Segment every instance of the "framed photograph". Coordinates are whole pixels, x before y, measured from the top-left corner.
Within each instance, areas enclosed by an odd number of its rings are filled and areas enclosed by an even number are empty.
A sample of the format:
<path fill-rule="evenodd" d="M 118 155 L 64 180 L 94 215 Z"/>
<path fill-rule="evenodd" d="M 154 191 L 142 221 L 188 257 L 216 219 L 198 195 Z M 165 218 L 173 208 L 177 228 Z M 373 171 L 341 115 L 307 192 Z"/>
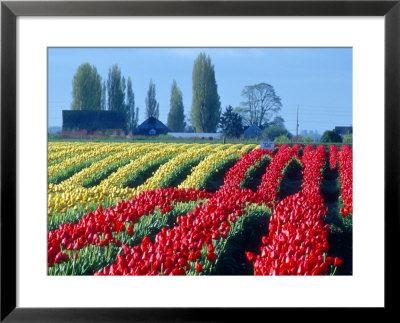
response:
<path fill-rule="evenodd" d="M 400 1 L 260 1 L 1 1 L 1 321 L 107 322 L 140 321 L 235 321 L 238 314 L 268 315 L 270 310 L 287 312 L 294 317 L 300 309 L 375 308 L 380 316 L 394 309 L 393 291 L 398 284 L 393 255 L 397 254 L 395 238 L 399 233 L 398 185 L 399 145 L 398 141 L 400 65 Z"/>

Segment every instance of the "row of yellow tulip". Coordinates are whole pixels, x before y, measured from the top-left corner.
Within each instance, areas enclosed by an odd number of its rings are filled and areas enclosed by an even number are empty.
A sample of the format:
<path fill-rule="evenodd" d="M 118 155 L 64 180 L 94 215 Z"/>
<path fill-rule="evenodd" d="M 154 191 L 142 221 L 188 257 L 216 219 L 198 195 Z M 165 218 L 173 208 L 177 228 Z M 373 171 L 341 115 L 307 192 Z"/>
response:
<path fill-rule="evenodd" d="M 116 144 L 114 145 L 93 146 L 90 150 L 85 153 L 76 155 L 72 158 L 68 158 L 59 163 L 52 165 L 48 167 L 48 177 L 53 176 L 59 172 L 63 171 L 67 168 L 88 160 L 92 158 L 95 158 L 103 156 L 105 157 L 108 155 L 128 149 L 130 144 Z"/>
<path fill-rule="evenodd" d="M 70 178 L 57 185 L 49 184 L 48 211 L 49 216 L 53 211 L 66 212 L 67 208 L 90 202 L 99 202 L 109 199 L 116 200 L 129 199 L 142 191 L 160 187 L 163 180 L 172 174 L 181 165 L 196 157 L 207 156 L 197 166 L 192 169 L 191 174 L 179 187 L 195 187 L 213 166 L 234 155 L 240 155 L 252 149 L 256 149 L 257 145 L 207 144 L 126 144 L 120 145 L 103 143 L 104 148 L 97 148 L 103 152 L 113 152 L 115 154 L 95 163 L 89 167 L 77 173 Z M 136 156 L 126 165 L 121 167 L 95 186 L 87 188 L 80 186 L 83 179 L 98 171 L 114 162 L 119 158 L 129 158 L 129 156 Z M 124 185 L 128 178 L 152 163 L 157 164 L 157 162 L 164 163 L 145 183 L 135 188 L 131 188 Z M 125 149 L 121 152 L 115 153 L 119 149 Z M 63 145 L 64 150 L 69 146 Z"/>
<path fill-rule="evenodd" d="M 70 142 L 63 143 L 55 142 L 50 142 L 48 145 L 48 162 L 50 163 L 57 160 L 62 160 L 72 156 L 84 153 L 91 150 L 97 149 L 100 147 L 104 146 L 104 143 L 94 143 L 86 144 L 82 145 L 81 143 L 77 142 L 70 143 Z"/>
<path fill-rule="evenodd" d="M 111 155 L 92 164 L 88 167 L 76 173 L 72 176 L 66 180 L 57 185 L 53 184 L 48 185 L 48 193 L 65 192 L 74 189 L 75 186 L 82 186 L 82 181 L 105 169 L 114 163 L 118 163 L 118 161 L 123 160 L 128 158 L 135 159 L 138 155 L 149 152 L 152 149 L 154 149 L 154 144 L 147 145 L 139 144 L 133 144 L 127 149 L 115 154 Z"/>
<path fill-rule="evenodd" d="M 51 187 L 52 192 L 48 196 L 48 211 L 50 215 L 54 211 L 65 212 L 67 207 L 74 207 L 77 203 L 98 202 L 102 201 L 107 198 L 118 199 L 120 200 L 129 198 L 136 194 L 136 189 L 122 186 L 123 181 L 130 175 L 140 170 L 140 168 L 149 163 L 168 155 L 176 153 L 187 148 L 186 145 L 174 144 L 158 144 L 156 148 L 153 144 L 141 144 L 143 148 L 151 151 L 133 160 L 128 164 L 120 168 L 105 179 L 99 184 L 93 187 L 87 188 L 78 185 L 70 186 L 61 184 L 56 187 L 54 186 Z"/>
<path fill-rule="evenodd" d="M 205 176 L 210 173 L 213 169 L 217 165 L 223 161 L 234 156 L 237 157 L 241 156 L 244 153 L 256 147 L 256 145 L 252 144 L 248 145 L 239 144 L 235 145 L 231 145 L 228 149 L 222 150 L 208 156 L 202 161 L 194 168 L 189 176 L 177 187 L 180 188 L 200 188 L 200 184 L 202 183 Z"/>
<path fill-rule="evenodd" d="M 209 144 L 205 145 L 195 144 L 190 147 L 187 151 L 182 153 L 171 159 L 157 170 L 152 177 L 151 177 L 143 184 L 137 187 L 137 191 L 152 190 L 156 189 L 162 185 L 163 181 L 170 176 L 179 169 L 183 165 L 194 159 L 200 158 L 211 153 L 215 151 L 219 151 L 226 148 L 227 145 L 215 145 Z"/>

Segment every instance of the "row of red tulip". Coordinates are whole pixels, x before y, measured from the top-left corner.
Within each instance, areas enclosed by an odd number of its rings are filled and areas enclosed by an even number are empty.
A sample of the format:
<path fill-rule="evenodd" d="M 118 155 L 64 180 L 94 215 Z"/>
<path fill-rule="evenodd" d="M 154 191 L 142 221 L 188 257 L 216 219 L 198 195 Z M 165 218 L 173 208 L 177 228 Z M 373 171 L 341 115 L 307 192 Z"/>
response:
<path fill-rule="evenodd" d="M 111 207 L 105 210 L 100 206 L 94 213 L 90 212 L 83 216 L 78 223 L 67 223 L 60 225 L 58 229 L 48 232 L 48 266 L 52 266 L 55 263 L 61 263 L 69 260 L 68 255 L 60 250 L 62 249 L 73 250 L 78 250 L 89 244 L 101 246 L 107 246 L 111 243 L 115 243 L 117 246 L 121 243 L 113 237 L 113 233 L 117 233 L 121 231 L 127 230 L 128 234 L 133 235 L 133 225 L 139 221 L 140 216 L 153 213 L 156 207 L 160 208 L 161 212 L 171 211 L 171 202 L 180 202 L 195 201 L 200 199 L 209 198 L 211 194 L 204 191 L 199 191 L 192 189 L 160 188 L 156 190 L 143 192 L 139 194 L 127 202 L 123 201 L 117 203 L 116 207 Z M 129 222 L 130 224 L 126 230 L 124 223 Z"/>
<path fill-rule="evenodd" d="M 160 189 L 141 193 L 128 202 L 123 201 L 104 211 L 100 208 L 93 213 L 88 213 L 76 224 L 68 224 L 60 225 L 59 229 L 49 232 L 48 243 L 48 266 L 68 260 L 68 256 L 62 249 L 77 250 L 88 244 L 105 245 L 113 242 L 117 247 L 120 243 L 112 234 L 127 230 L 128 234 L 133 235 L 133 224 L 137 222 L 140 216 L 152 213 L 157 206 L 164 213 L 171 210 L 171 201 L 190 201 L 208 198 L 207 204 L 197 206 L 190 212 L 176 219 L 177 225 L 170 229 L 164 228 L 157 234 L 154 244 L 148 237 L 144 237 L 141 244 L 131 248 L 124 245 L 115 263 L 95 273 L 97 275 L 173 275 L 194 274 L 202 272 L 207 265 L 217 259 L 215 248 L 217 241 L 228 237 L 231 226 L 244 212 L 245 206 L 252 203 L 263 204 L 276 207 L 269 226 L 270 231 L 269 236 L 263 238 L 264 245 L 259 256 L 248 253 L 248 259 L 254 261 L 255 274 L 326 274 L 329 265 L 340 265 L 340 259 L 332 259 L 326 256 L 329 246 L 327 242 L 328 228 L 322 221 L 322 215 L 327 212 L 318 188 L 322 179 L 321 171 L 325 160 L 325 152 L 321 145 L 314 150 L 309 145 L 304 148 L 302 163 L 304 167 L 302 191 L 287 198 L 275 205 L 275 200 L 285 169 L 293 158 L 298 158 L 299 145 L 292 147 L 285 145 L 276 153 L 262 178 L 262 182 L 257 192 L 246 189 L 240 189 L 240 184 L 246 177 L 247 170 L 261 160 L 265 154 L 270 154 L 268 150 L 259 149 L 243 155 L 239 160 L 227 173 L 220 189 L 215 194 L 189 189 Z M 123 223 L 130 223 L 127 229 Z"/>
<path fill-rule="evenodd" d="M 123 246 L 123 254 L 118 255 L 115 263 L 94 274 L 96 275 L 179 275 L 194 274 L 202 272 L 207 263 L 216 261 L 217 256 L 215 249 L 215 242 L 219 239 L 227 238 L 232 223 L 244 213 L 243 208 L 249 203 L 256 202 L 258 195 L 248 189 L 240 190 L 240 182 L 245 178 L 247 169 L 268 152 L 264 150 L 257 150 L 243 155 L 227 174 L 221 187 L 212 197 L 206 205 L 196 207 L 190 212 L 176 219 L 177 225 L 170 229 L 163 228 L 156 236 L 153 244 L 148 237 L 143 238 L 142 243 L 132 248 Z"/>
<path fill-rule="evenodd" d="M 351 148 L 347 145 L 343 145 L 340 150 L 338 154 L 339 164 L 339 178 L 341 185 L 341 200 L 343 201 L 343 205 L 340 209 L 342 216 L 345 217 L 353 213 L 353 156 Z"/>
<path fill-rule="evenodd" d="M 337 164 L 338 158 L 338 149 L 336 145 L 330 145 L 329 148 L 329 161 L 330 169 L 335 169 Z"/>
<path fill-rule="evenodd" d="M 290 162 L 293 157 L 298 157 L 298 151 L 301 147 L 301 145 L 296 145 L 291 148 L 288 144 L 281 146 L 279 150 L 275 155 L 262 178 L 262 181 L 258 189 L 258 193 L 269 207 L 273 206 L 275 202 L 276 196 L 278 192 L 279 186 L 284 174 L 284 169 Z"/>
<path fill-rule="evenodd" d="M 229 169 L 225 176 L 224 183 L 219 190 L 223 190 L 227 188 L 231 189 L 235 188 L 236 189 L 240 189 L 240 184 L 244 179 L 246 175 L 247 170 L 261 160 L 263 156 L 267 154 L 272 157 L 273 156 L 270 150 L 262 149 L 257 149 L 243 155 L 233 167 Z"/>
<path fill-rule="evenodd" d="M 321 170 L 325 160 L 325 151 L 323 146 L 319 146 L 314 151 L 308 145 L 304 150 L 302 159 L 303 167 L 303 182 L 301 191 L 284 199 L 278 203 L 270 220 L 268 237 L 263 237 L 261 251 L 257 256 L 250 252 L 246 253 L 248 260 L 253 262 L 255 275 L 326 275 L 329 265 L 337 266 L 341 265 L 341 259 L 326 257 L 329 247 L 327 239 L 329 234 L 329 226 L 323 223 L 323 215 L 328 214 L 319 191 L 322 178 Z"/>

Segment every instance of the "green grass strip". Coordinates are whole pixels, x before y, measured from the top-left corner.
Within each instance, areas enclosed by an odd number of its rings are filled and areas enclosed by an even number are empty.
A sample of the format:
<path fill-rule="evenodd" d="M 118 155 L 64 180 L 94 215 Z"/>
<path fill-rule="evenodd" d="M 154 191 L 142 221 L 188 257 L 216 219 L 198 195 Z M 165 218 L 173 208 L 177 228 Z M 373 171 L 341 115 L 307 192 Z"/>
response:
<path fill-rule="evenodd" d="M 184 163 L 179 167 L 178 167 L 169 175 L 161 182 L 160 187 L 165 188 L 172 187 L 176 187 L 180 184 L 189 176 L 191 172 L 193 167 L 197 166 L 207 155 L 207 154 L 196 157 Z"/>
<path fill-rule="evenodd" d="M 254 191 L 256 191 L 258 186 L 261 184 L 261 179 L 272 158 L 268 155 L 266 154 L 262 156 L 260 160 L 256 162 L 246 170 L 244 181 L 243 179 L 240 184 L 240 189 L 249 188 L 253 190 Z"/>
<path fill-rule="evenodd" d="M 187 275 L 253 275 L 254 271 L 252 266 L 245 256 L 245 251 L 257 252 L 260 248 L 263 235 L 268 235 L 268 227 L 269 219 L 273 212 L 267 206 L 252 204 L 245 207 L 245 212 L 242 216 L 236 217 L 236 222 L 231 222 L 231 227 L 227 237 L 216 240 L 212 240 L 215 247 L 215 252 L 217 256 L 216 261 L 208 261 L 206 257 L 207 252 L 207 248 L 204 244 L 202 251 L 202 257 L 199 261 L 203 267 L 203 272 L 199 273 L 195 271 L 196 262 L 189 262 L 191 269 L 187 271 Z"/>
<path fill-rule="evenodd" d="M 57 184 L 58 184 L 67 179 L 76 173 L 96 162 L 109 156 L 110 156 L 110 154 L 106 154 L 97 157 L 86 160 L 71 166 L 59 172 L 52 176 L 48 176 L 48 183 Z"/>
<path fill-rule="evenodd" d="M 213 168 L 203 177 L 202 181 L 198 185 L 197 189 L 201 190 L 205 189 L 210 192 L 214 192 L 218 190 L 221 185 L 223 184 L 226 172 L 236 163 L 240 156 L 236 155 L 233 155 L 220 162 L 213 166 Z"/>
<path fill-rule="evenodd" d="M 68 158 L 73 158 L 79 154 L 73 153 L 70 154 L 56 159 L 55 159 L 48 161 L 48 167 L 63 162 L 65 160 L 70 159 Z"/>
<path fill-rule="evenodd" d="M 121 185 L 124 187 L 136 188 L 146 182 L 147 179 L 151 177 L 154 173 L 162 164 L 166 163 L 169 159 L 173 158 L 176 154 L 171 154 L 155 160 L 149 162 L 136 170 L 135 172 L 130 174 L 122 183 L 116 185 L 117 187 Z"/>
<path fill-rule="evenodd" d="M 98 185 L 102 180 L 106 178 L 121 167 L 126 165 L 132 160 L 136 159 L 139 155 L 135 155 L 135 156 L 121 160 L 115 163 L 110 164 L 109 166 L 94 174 L 89 178 L 84 179 L 81 183 L 82 186 L 86 188 L 92 187 Z"/>

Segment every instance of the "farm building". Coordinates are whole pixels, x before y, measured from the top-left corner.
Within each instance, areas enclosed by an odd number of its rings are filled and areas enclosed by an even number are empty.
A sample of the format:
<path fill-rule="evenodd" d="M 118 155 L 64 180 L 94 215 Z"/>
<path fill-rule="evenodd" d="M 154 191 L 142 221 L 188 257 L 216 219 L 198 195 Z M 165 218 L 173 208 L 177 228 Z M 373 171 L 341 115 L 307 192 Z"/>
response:
<path fill-rule="evenodd" d="M 254 125 L 250 125 L 244 132 L 244 137 L 248 138 L 252 138 L 260 136 L 261 132 L 261 130 L 258 126 Z"/>
<path fill-rule="evenodd" d="M 150 117 L 137 127 L 134 132 L 135 135 L 147 135 L 151 136 L 153 135 L 168 134 L 168 132 L 170 132 L 169 128 L 162 123 L 162 122 L 157 119 L 153 117 Z"/>
<path fill-rule="evenodd" d="M 114 111 L 94 110 L 62 110 L 62 120 L 63 118 L 62 129 L 63 131 L 80 130 L 87 130 L 88 132 L 92 132 L 97 130 L 114 129 L 124 129 L 126 124 L 123 114 L 119 112 Z"/>

